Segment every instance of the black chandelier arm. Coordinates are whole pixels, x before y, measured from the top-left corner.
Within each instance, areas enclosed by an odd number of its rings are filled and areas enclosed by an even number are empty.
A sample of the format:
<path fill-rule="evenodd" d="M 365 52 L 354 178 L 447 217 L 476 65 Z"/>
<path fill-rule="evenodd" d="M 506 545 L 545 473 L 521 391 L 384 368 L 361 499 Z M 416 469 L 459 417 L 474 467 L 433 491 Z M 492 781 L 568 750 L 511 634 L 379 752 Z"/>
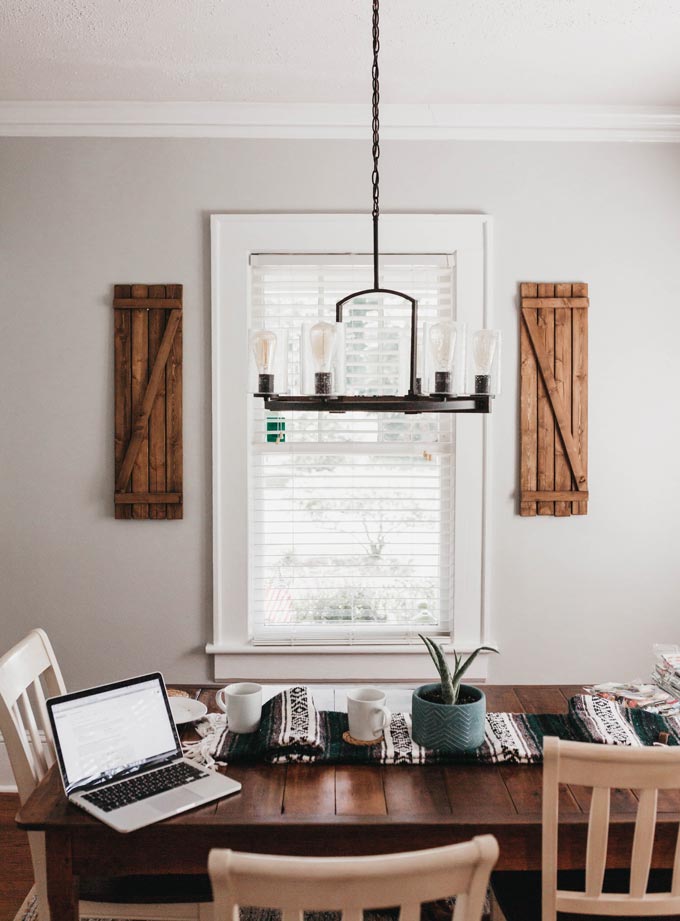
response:
<path fill-rule="evenodd" d="M 375 412 L 384 413 L 402 412 L 408 414 L 435 413 L 490 413 L 493 395 L 485 394 L 453 395 L 425 395 L 419 394 L 403 396 L 381 395 L 372 396 L 298 395 L 293 396 L 282 394 L 257 394 L 263 398 L 265 409 L 276 412 L 311 411 L 336 413 L 355 412 Z"/>
<path fill-rule="evenodd" d="M 344 297 L 336 303 L 336 322 L 343 322 L 343 308 L 346 303 L 361 296 L 375 293 L 392 295 L 411 302 L 412 312 L 417 309 L 417 300 L 411 296 L 397 290 L 378 287 L 371 287 L 350 294 Z"/>
<path fill-rule="evenodd" d="M 409 302 L 411 306 L 410 335 L 409 388 L 409 396 L 417 394 L 416 382 L 417 372 L 417 313 L 418 303 L 416 299 L 409 295 L 393 289 L 380 288 L 377 284 L 375 287 L 366 289 L 349 294 L 336 303 L 336 323 L 343 323 L 343 308 L 346 303 L 358 297 L 370 294 L 385 294 L 398 297 Z"/>

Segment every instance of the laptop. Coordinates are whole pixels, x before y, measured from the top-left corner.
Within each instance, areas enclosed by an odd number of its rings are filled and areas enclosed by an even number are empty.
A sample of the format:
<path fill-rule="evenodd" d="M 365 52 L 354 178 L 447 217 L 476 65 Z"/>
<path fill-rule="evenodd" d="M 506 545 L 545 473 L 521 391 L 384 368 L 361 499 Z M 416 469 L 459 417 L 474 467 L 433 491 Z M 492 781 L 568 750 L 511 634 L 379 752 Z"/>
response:
<path fill-rule="evenodd" d="M 129 832 L 237 792 L 242 788 L 239 782 L 195 764 L 183 757 L 162 675 L 154 673 L 49 699 L 47 705 L 55 742 L 58 763 L 66 795 L 70 801 L 120 832 Z"/>

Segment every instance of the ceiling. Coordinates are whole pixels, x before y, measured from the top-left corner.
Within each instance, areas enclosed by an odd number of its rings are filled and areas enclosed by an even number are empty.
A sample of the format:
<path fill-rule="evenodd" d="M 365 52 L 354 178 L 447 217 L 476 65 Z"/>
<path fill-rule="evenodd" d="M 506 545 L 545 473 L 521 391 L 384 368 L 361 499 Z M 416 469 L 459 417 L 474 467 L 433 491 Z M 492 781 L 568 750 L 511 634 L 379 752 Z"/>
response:
<path fill-rule="evenodd" d="M 0 6 L 0 100 L 181 101 L 357 103 L 367 101 L 370 85 L 370 0 L 4 0 Z M 381 98 L 386 103 L 525 103 L 625 105 L 680 105 L 680 1 L 670 0 L 382 0 Z"/>

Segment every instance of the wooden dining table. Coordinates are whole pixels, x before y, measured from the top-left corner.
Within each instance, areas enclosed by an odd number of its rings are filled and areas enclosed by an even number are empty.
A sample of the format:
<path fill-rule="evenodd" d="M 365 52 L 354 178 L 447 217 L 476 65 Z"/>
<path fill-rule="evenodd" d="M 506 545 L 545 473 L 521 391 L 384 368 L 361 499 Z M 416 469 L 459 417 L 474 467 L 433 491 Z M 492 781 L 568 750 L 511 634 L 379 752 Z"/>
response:
<path fill-rule="evenodd" d="M 144 874 L 205 874 L 209 849 L 219 846 L 260 853 L 326 856 L 375 854 L 425 848 L 463 841 L 480 834 L 491 833 L 499 840 L 499 870 L 540 869 L 541 823 L 541 765 L 469 764 L 403 766 L 303 764 L 277 765 L 255 764 L 227 766 L 226 772 L 243 784 L 239 794 L 123 836 L 66 801 L 58 774 L 53 767 L 17 814 L 17 825 L 27 830 L 40 830 L 46 833 L 48 893 L 52 921 L 77 921 L 78 878 L 115 877 Z M 495 686 L 484 686 L 489 711 L 549 713 L 566 712 L 569 697 L 583 690 L 572 686 Z M 583 868 L 590 793 L 586 788 L 563 787 L 560 797 L 560 868 Z M 638 799 L 633 791 L 625 790 L 613 794 L 608 866 L 628 866 Z M 680 816 L 680 793 L 661 792 L 653 867 L 671 867 Z M 184 687 L 214 711 L 216 687 Z"/>

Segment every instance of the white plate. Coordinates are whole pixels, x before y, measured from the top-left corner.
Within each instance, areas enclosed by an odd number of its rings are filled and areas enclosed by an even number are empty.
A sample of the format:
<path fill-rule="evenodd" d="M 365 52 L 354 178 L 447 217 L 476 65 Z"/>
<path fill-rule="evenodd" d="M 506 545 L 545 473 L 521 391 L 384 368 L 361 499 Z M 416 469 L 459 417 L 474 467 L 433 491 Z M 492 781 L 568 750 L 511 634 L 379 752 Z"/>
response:
<path fill-rule="evenodd" d="M 181 697 L 171 697 L 169 699 L 171 712 L 176 725 L 186 724 L 202 718 L 207 712 L 207 707 L 202 703 L 194 699 Z"/>

